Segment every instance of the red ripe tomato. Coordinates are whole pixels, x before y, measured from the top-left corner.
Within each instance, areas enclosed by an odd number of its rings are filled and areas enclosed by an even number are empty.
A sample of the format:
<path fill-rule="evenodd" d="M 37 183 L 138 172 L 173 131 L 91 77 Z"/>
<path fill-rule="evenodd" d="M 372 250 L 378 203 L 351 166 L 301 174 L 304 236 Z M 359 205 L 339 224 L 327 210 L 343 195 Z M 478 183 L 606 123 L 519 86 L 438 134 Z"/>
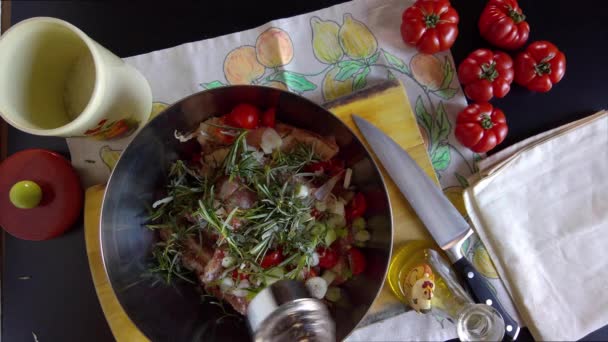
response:
<path fill-rule="evenodd" d="M 358 217 L 363 216 L 367 208 L 367 202 L 364 195 L 361 193 L 357 193 L 348 205 L 345 210 L 345 215 L 347 220 L 350 221 Z"/>
<path fill-rule="evenodd" d="M 492 97 L 503 98 L 510 90 L 510 86 L 514 77 L 513 62 L 510 56 L 502 52 L 493 52 L 487 49 L 479 49 L 472 52 L 458 67 L 458 76 L 460 81 L 463 85 L 465 94 L 474 101 L 479 102 L 488 102 Z"/>
<path fill-rule="evenodd" d="M 215 139 L 221 143 L 226 144 L 230 144 L 234 142 L 235 138 L 235 136 L 222 133 L 226 131 L 225 129 L 218 127 L 211 127 L 210 132 L 214 139 Z M 228 126 L 229 124 L 226 117 L 220 117 L 219 120 L 218 124 L 224 126 Z"/>
<path fill-rule="evenodd" d="M 265 269 L 273 267 L 279 265 L 284 259 L 284 258 L 281 251 L 280 250 L 276 250 L 266 254 L 262 260 L 260 266 Z"/>
<path fill-rule="evenodd" d="M 489 0 L 482 12 L 478 24 L 481 36 L 495 46 L 505 49 L 513 50 L 522 47 L 528 39 L 530 30 L 529 24 L 525 20 L 526 16 L 522 12 L 516 0 Z"/>
<path fill-rule="evenodd" d="M 351 271 L 353 275 L 358 275 L 365 271 L 366 266 L 366 262 L 365 257 L 357 248 L 354 247 L 348 250 L 348 259 Z"/>
<path fill-rule="evenodd" d="M 321 247 L 317 249 L 317 253 L 319 254 L 319 266 L 322 268 L 329 269 L 335 266 L 338 262 L 339 258 L 337 253 L 334 249 L 330 248 L 325 248 Z"/>
<path fill-rule="evenodd" d="M 412 6 L 405 10 L 402 17 L 401 32 L 403 40 L 407 44 L 414 45 L 421 52 L 428 54 L 432 54 L 449 49 L 454 43 L 458 34 L 458 27 L 459 17 L 457 13 L 450 5 L 449 0 L 418 0 Z"/>
<path fill-rule="evenodd" d="M 256 107 L 250 104 L 242 103 L 233 108 L 233 109 L 230 113 L 226 115 L 226 119 L 228 124 L 235 127 L 247 129 L 253 129 L 257 128 L 259 122 L 260 114 L 260 110 Z"/>
<path fill-rule="evenodd" d="M 456 122 L 455 135 L 458 140 L 465 146 L 477 153 L 483 153 L 492 149 L 503 141 L 507 134 L 508 130 L 504 113 L 499 109 L 494 107 L 488 103 L 471 104 L 458 114 Z"/>
<path fill-rule="evenodd" d="M 344 170 L 345 166 L 345 161 L 338 159 L 333 159 L 326 161 L 321 161 L 310 164 L 305 167 L 306 172 L 316 172 L 322 170 L 328 175 L 333 176 L 339 173 Z"/>
<path fill-rule="evenodd" d="M 515 62 L 515 82 L 533 91 L 542 92 L 546 92 L 550 90 L 554 84 L 558 83 L 564 77 L 566 66 L 566 59 L 564 54 L 552 43 L 545 41 L 537 41 L 530 44 L 524 51 L 517 55 Z"/>
<path fill-rule="evenodd" d="M 262 114 L 261 119 L 261 126 L 268 127 L 274 127 L 276 123 L 276 108 L 273 107 L 268 109 Z"/>
<path fill-rule="evenodd" d="M 240 273 L 236 268 L 232 273 L 231 275 L 233 280 L 245 280 L 249 278 L 249 276 L 248 274 Z"/>

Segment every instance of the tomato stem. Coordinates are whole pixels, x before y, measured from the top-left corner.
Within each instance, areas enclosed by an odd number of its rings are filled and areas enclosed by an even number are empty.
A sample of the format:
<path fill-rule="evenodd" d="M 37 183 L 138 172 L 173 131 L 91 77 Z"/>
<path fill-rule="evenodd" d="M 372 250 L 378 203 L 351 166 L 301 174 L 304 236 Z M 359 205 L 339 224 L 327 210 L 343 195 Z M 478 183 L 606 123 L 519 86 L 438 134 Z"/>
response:
<path fill-rule="evenodd" d="M 427 28 L 435 28 L 438 23 L 440 19 L 439 15 L 435 14 L 429 14 L 424 17 L 425 24 Z"/>
<path fill-rule="evenodd" d="M 494 126 L 493 125 L 492 121 L 489 115 L 485 114 L 484 113 L 481 117 L 481 121 L 480 123 L 483 129 L 490 129 Z"/>
<path fill-rule="evenodd" d="M 496 64 L 497 63 L 493 62 L 489 64 L 485 63 L 481 65 L 482 72 L 479 76 L 480 79 L 486 79 L 491 82 L 493 82 L 499 75 L 498 71 L 496 69 Z"/>
<path fill-rule="evenodd" d="M 535 65 L 535 73 L 539 76 L 541 76 L 545 74 L 550 74 L 551 72 L 551 66 L 549 63 L 545 62 L 541 62 L 541 63 Z"/>
<path fill-rule="evenodd" d="M 507 9 L 508 11 L 508 16 L 516 23 L 514 24 L 518 24 L 526 19 L 526 17 L 524 14 L 517 11 L 513 8 L 509 6 Z"/>

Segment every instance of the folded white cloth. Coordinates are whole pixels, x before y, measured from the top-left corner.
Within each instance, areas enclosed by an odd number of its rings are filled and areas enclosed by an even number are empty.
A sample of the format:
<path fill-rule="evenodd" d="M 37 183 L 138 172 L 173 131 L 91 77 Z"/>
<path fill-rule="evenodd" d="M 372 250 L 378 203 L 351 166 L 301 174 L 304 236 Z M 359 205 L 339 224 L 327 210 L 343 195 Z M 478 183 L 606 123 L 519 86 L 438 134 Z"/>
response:
<path fill-rule="evenodd" d="M 608 112 L 602 111 L 591 116 L 524 141 L 489 158 L 480 163 L 480 178 L 465 191 L 465 202 L 467 210 L 498 271 L 531 333 L 538 340 L 576 340 L 608 324 Z"/>

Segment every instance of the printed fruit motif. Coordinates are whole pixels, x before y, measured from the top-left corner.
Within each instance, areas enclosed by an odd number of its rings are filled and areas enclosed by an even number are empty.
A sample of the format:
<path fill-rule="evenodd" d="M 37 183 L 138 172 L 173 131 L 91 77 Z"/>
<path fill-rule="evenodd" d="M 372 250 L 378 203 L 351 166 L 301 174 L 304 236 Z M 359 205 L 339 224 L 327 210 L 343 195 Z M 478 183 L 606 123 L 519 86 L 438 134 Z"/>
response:
<path fill-rule="evenodd" d="M 368 58 L 374 54 L 378 48 L 378 44 L 375 37 L 365 24 L 354 19 L 353 19 L 351 14 L 344 14 L 343 24 L 339 31 L 339 41 L 342 48 L 347 55 L 354 59 Z"/>
<path fill-rule="evenodd" d="M 335 80 L 336 74 L 340 71 L 340 67 L 334 67 L 326 74 L 323 80 L 323 96 L 326 101 L 330 101 L 352 92 L 353 82 L 353 78 L 349 78 L 343 81 L 339 81 Z"/>
<path fill-rule="evenodd" d="M 120 150 L 114 150 L 110 148 L 110 147 L 106 145 L 101 148 L 99 152 L 100 156 L 100 157 L 104 163 L 109 169 L 111 171 L 112 171 L 116 164 L 120 156 L 122 151 Z"/>
<path fill-rule="evenodd" d="M 161 112 L 165 110 L 169 105 L 166 104 L 161 102 L 153 102 L 152 107 L 151 113 L 149 118 L 148 121 L 150 121 L 154 118 Z"/>
<path fill-rule="evenodd" d="M 105 119 L 100 121 L 95 128 L 85 131 L 84 135 L 95 138 L 100 140 L 104 140 L 111 139 L 128 136 L 138 127 L 139 123 L 138 120 L 128 119 L 123 119 L 116 121 L 109 122 Z"/>
<path fill-rule="evenodd" d="M 429 137 L 427 130 L 421 125 L 418 125 L 421 136 L 423 140 L 425 146 L 427 150 L 430 148 L 430 144 Z"/>
<path fill-rule="evenodd" d="M 273 81 L 266 84 L 265 85 L 275 88 L 288 91 L 289 90 L 285 83 L 274 81 Z"/>
<path fill-rule="evenodd" d="M 255 47 L 255 51 L 257 54 L 257 60 L 263 65 L 269 68 L 273 68 L 285 65 L 291 62 L 294 55 L 294 51 L 292 42 L 288 34 L 281 29 L 273 27 L 267 30 L 258 36 Z"/>
<path fill-rule="evenodd" d="M 256 49 L 252 46 L 241 46 L 231 51 L 226 57 L 224 64 L 224 73 L 226 78 L 229 83 L 234 85 L 241 84 L 250 84 L 264 74 L 265 70 L 264 66 L 259 63 L 256 57 Z"/>
<path fill-rule="evenodd" d="M 420 84 L 429 88 L 429 90 L 438 90 L 441 86 L 443 79 L 443 67 L 441 62 L 437 56 L 419 53 L 412 58 L 410 62 L 410 69 L 414 77 Z"/>
<path fill-rule="evenodd" d="M 475 247 L 473 258 L 473 263 L 476 269 L 483 275 L 488 278 L 499 278 L 496 270 L 485 247 L 479 242 Z"/>
<path fill-rule="evenodd" d="M 457 186 L 452 186 L 454 187 L 449 187 L 443 190 L 445 195 L 459 212 L 465 217 L 469 217 L 468 216 L 464 202 L 463 194 L 464 188 Z"/>
<path fill-rule="evenodd" d="M 313 17 L 311 20 L 313 39 L 313 50 L 314 54 L 318 60 L 326 64 L 333 64 L 338 62 L 342 58 L 344 54 L 338 38 L 340 27 L 338 24 L 330 20 L 324 21 L 317 17 Z"/>

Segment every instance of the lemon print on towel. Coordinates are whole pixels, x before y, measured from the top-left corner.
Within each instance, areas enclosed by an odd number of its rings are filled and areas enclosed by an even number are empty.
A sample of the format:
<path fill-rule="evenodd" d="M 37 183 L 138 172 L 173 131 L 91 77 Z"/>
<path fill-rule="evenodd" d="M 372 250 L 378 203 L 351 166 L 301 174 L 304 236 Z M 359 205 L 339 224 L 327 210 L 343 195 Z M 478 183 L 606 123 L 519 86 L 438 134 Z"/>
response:
<path fill-rule="evenodd" d="M 367 83 L 367 78 L 371 71 L 373 64 L 377 61 L 379 56 L 377 40 L 369 28 L 363 23 L 353 18 L 350 13 L 345 13 L 343 17 L 342 25 L 330 20 L 323 20 L 317 17 L 311 17 L 311 23 L 313 38 L 313 51 L 315 56 L 321 63 L 328 64 L 330 69 L 323 78 L 322 89 L 323 96 L 326 101 L 330 101 L 365 87 Z"/>

